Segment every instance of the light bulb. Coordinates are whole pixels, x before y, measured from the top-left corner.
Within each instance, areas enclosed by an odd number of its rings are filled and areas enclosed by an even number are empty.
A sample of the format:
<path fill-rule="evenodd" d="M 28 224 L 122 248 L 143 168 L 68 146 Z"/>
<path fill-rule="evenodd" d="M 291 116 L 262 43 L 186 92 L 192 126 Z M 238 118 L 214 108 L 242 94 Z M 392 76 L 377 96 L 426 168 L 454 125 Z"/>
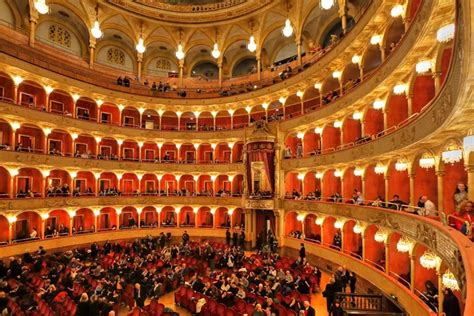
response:
<path fill-rule="evenodd" d="M 254 36 L 252 36 L 254 35 L 250 36 L 249 42 L 247 46 L 247 47 L 250 52 L 252 52 L 256 51 L 257 47 L 257 44 L 256 44 Z"/>
<path fill-rule="evenodd" d="M 283 27 L 282 32 L 285 37 L 290 37 L 293 33 L 293 28 L 291 24 L 291 21 L 287 18 L 285 22 L 285 26 Z"/>
<path fill-rule="evenodd" d="M 404 7 L 402 5 L 398 4 L 399 5 L 395 5 L 391 10 L 391 16 L 393 17 L 397 17 L 402 15 L 404 10 Z"/>
<path fill-rule="evenodd" d="M 321 0 L 320 3 L 321 8 L 325 10 L 327 10 L 331 9 L 334 5 L 334 0 Z"/>
<path fill-rule="evenodd" d="M 216 43 L 215 42 L 214 47 L 212 53 L 211 53 L 214 58 L 217 59 L 220 57 L 221 53 L 219 49 L 218 48 L 218 44 Z"/>
<path fill-rule="evenodd" d="M 100 28 L 99 22 L 97 19 L 94 23 L 93 27 L 91 29 L 91 33 L 94 38 L 98 39 L 102 37 L 103 33 Z"/>
<path fill-rule="evenodd" d="M 453 23 L 442 27 L 437 31 L 437 38 L 438 42 L 447 42 L 454 38 L 455 30 L 455 26 Z"/>

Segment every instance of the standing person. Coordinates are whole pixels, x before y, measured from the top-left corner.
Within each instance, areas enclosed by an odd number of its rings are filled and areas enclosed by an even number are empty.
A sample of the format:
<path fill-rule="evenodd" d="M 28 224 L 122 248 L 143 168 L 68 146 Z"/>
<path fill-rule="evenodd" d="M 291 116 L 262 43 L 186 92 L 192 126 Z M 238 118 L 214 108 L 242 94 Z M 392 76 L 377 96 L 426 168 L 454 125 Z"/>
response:
<path fill-rule="evenodd" d="M 146 296 L 145 291 L 142 291 L 141 286 L 139 283 L 135 283 L 134 293 L 134 297 L 136 304 L 136 306 L 142 309 L 144 307 L 145 299 L 146 301 Z"/>
<path fill-rule="evenodd" d="M 303 260 L 306 256 L 306 252 L 305 248 L 304 243 L 301 243 L 300 246 L 301 246 L 299 252 L 299 254 L 300 256 L 302 262 Z"/>
<path fill-rule="evenodd" d="M 241 230 L 239 239 L 240 239 L 239 243 L 240 247 L 242 247 L 243 249 L 245 242 L 245 231 L 243 230 Z"/>
<path fill-rule="evenodd" d="M 84 292 L 81 296 L 80 299 L 79 303 L 78 303 L 75 316 L 89 316 L 90 312 L 90 304 L 88 294 Z"/>
<path fill-rule="evenodd" d="M 303 148 L 301 143 L 298 143 L 297 145 L 296 154 L 297 158 L 302 158 L 303 154 Z"/>
<path fill-rule="evenodd" d="M 238 241 L 239 237 L 237 232 L 234 228 L 233 232 L 232 237 L 233 246 L 236 247 L 238 246 Z"/>
<path fill-rule="evenodd" d="M 455 209 L 455 211 L 459 211 L 460 210 L 460 206 L 463 201 L 468 199 L 468 190 L 467 186 L 463 183 L 458 183 L 453 197 Z"/>
<path fill-rule="evenodd" d="M 355 273 L 351 271 L 352 272 L 349 272 L 348 280 L 350 289 L 350 293 L 353 294 L 355 293 L 357 278 Z"/>
<path fill-rule="evenodd" d="M 458 299 L 457 298 L 453 293 L 451 289 L 447 288 L 444 289 L 443 311 L 444 312 L 446 316 L 461 316 L 461 313 Z"/>
<path fill-rule="evenodd" d="M 190 238 L 189 235 L 186 230 L 185 230 L 182 236 L 183 247 L 184 246 L 186 246 L 189 241 Z"/>
<path fill-rule="evenodd" d="M 322 294 L 326 299 L 327 305 L 327 310 L 329 314 L 330 315 L 331 315 L 333 303 L 334 303 L 336 290 L 335 282 L 335 278 L 331 278 L 326 286 L 326 287 Z"/>
<path fill-rule="evenodd" d="M 304 301 L 304 315 L 307 316 L 316 316 L 316 313 L 314 308 L 310 306 L 310 305 L 309 301 Z"/>
<path fill-rule="evenodd" d="M 229 247 L 230 246 L 231 234 L 229 229 L 227 227 L 226 234 L 226 243 Z"/>
<path fill-rule="evenodd" d="M 332 316 L 344 316 L 344 310 L 343 310 L 339 300 L 336 299 L 332 308 Z"/>

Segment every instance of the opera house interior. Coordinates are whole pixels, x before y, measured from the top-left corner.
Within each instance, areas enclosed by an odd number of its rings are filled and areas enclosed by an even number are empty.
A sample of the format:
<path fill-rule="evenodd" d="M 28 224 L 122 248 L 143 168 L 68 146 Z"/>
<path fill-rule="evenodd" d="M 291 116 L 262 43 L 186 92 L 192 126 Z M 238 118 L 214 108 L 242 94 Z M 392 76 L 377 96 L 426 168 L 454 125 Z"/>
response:
<path fill-rule="evenodd" d="M 162 315 L 333 316 L 350 315 L 399 316 L 474 316 L 474 123 L 473 1 L 465 0 L 1 0 L 0 9 L 0 316 L 157 316 Z"/>

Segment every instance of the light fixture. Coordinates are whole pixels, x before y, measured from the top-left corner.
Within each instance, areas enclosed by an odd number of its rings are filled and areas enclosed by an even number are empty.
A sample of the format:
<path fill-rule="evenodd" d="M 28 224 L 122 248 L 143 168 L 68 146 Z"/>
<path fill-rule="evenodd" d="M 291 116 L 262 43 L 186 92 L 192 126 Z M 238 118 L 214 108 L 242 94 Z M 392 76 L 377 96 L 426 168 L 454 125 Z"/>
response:
<path fill-rule="evenodd" d="M 327 10 L 331 9 L 334 5 L 334 0 L 320 0 L 320 7 L 325 10 Z"/>
<path fill-rule="evenodd" d="M 454 37 L 455 31 L 455 27 L 454 23 L 453 23 L 446 25 L 438 29 L 436 37 L 439 43 L 440 42 L 447 42 L 453 39 Z"/>
<path fill-rule="evenodd" d="M 256 45 L 255 39 L 253 35 L 251 35 L 249 41 L 249 43 L 247 45 L 248 50 L 251 52 L 255 52 L 257 48 L 257 43 Z"/>
<path fill-rule="evenodd" d="M 385 166 L 381 164 L 377 164 L 374 168 L 374 171 L 375 173 L 381 175 L 379 174 L 384 174 L 386 170 L 386 167 Z"/>
<path fill-rule="evenodd" d="M 355 168 L 354 171 L 354 175 L 357 176 L 362 176 L 364 171 L 362 168 Z"/>
<path fill-rule="evenodd" d="M 356 234 L 361 234 L 363 230 L 363 226 L 361 224 L 357 223 L 356 223 L 353 228 L 353 232 Z"/>
<path fill-rule="evenodd" d="M 12 78 L 14 82 L 15 86 L 19 86 L 23 81 L 24 80 L 21 76 L 17 75 L 13 76 Z"/>
<path fill-rule="evenodd" d="M 336 79 L 340 79 L 342 75 L 342 72 L 340 71 L 335 71 L 332 73 L 332 77 Z"/>
<path fill-rule="evenodd" d="M 7 219 L 10 224 L 12 224 L 16 222 L 17 221 L 17 217 L 14 215 L 10 215 L 6 217 L 8 218 Z"/>
<path fill-rule="evenodd" d="M 315 129 L 314 127 L 314 132 L 317 134 L 321 134 L 323 130 L 323 128 L 321 127 L 316 127 Z"/>
<path fill-rule="evenodd" d="M 386 241 L 388 235 L 387 232 L 382 229 L 380 229 L 375 233 L 374 238 L 374 240 L 377 242 L 381 243 Z"/>
<path fill-rule="evenodd" d="M 403 5 L 397 4 L 399 5 L 395 5 L 391 10 L 391 16 L 394 17 L 398 17 L 402 15 L 404 11 L 404 9 Z"/>
<path fill-rule="evenodd" d="M 303 91 L 299 90 L 296 92 L 296 96 L 297 96 L 301 99 L 303 97 L 304 93 Z"/>
<path fill-rule="evenodd" d="M 413 241 L 404 236 L 398 240 L 396 247 L 398 252 L 405 253 L 409 252 L 411 249 L 413 245 Z"/>
<path fill-rule="evenodd" d="M 340 178 L 342 175 L 342 171 L 338 170 L 335 170 L 334 172 L 334 176 Z"/>
<path fill-rule="evenodd" d="M 42 129 L 44 134 L 46 135 L 44 136 L 48 136 L 50 133 L 51 135 L 52 129 L 47 127 Z"/>
<path fill-rule="evenodd" d="M 420 261 L 420 265 L 426 269 L 432 269 L 436 268 L 439 264 L 441 259 L 431 251 L 428 250 L 423 253 L 419 260 Z"/>
<path fill-rule="evenodd" d="M 429 72 L 432 68 L 432 64 L 431 60 L 425 60 L 418 62 L 415 67 L 416 72 L 419 74 L 425 73 Z"/>
<path fill-rule="evenodd" d="M 184 53 L 182 44 L 180 43 L 178 46 L 178 48 L 175 54 L 177 59 L 180 60 L 181 60 L 185 57 L 185 53 Z"/>
<path fill-rule="evenodd" d="M 335 221 L 334 226 L 337 229 L 341 229 L 343 227 L 344 223 L 344 221 L 340 219 L 339 219 Z"/>
<path fill-rule="evenodd" d="M 315 221 L 315 224 L 319 226 L 321 226 L 323 223 L 325 218 L 322 216 L 318 216 Z"/>
<path fill-rule="evenodd" d="M 198 213 L 199 209 L 199 207 L 193 207 L 193 213 L 196 214 Z"/>
<path fill-rule="evenodd" d="M 74 102 L 76 102 L 80 99 L 80 95 L 76 93 L 74 93 L 73 95 L 72 93 L 72 98 Z"/>
<path fill-rule="evenodd" d="M 18 175 L 19 173 L 19 168 L 9 168 L 7 169 L 11 177 L 14 177 Z"/>
<path fill-rule="evenodd" d="M 136 49 L 138 53 L 143 54 L 145 52 L 146 48 L 144 45 L 144 41 L 141 35 L 138 41 L 138 44 L 136 45 Z"/>
<path fill-rule="evenodd" d="M 361 57 L 358 55 L 354 55 L 352 58 L 352 63 L 355 64 L 359 64 L 361 61 Z"/>
<path fill-rule="evenodd" d="M 299 139 L 303 139 L 304 137 L 304 132 L 298 132 L 297 135 L 298 140 Z"/>
<path fill-rule="evenodd" d="M 291 22 L 289 18 L 287 18 L 285 22 L 285 24 L 282 30 L 282 34 L 286 37 L 288 37 L 292 36 L 293 32 L 293 28 L 291 24 Z"/>
<path fill-rule="evenodd" d="M 297 175 L 297 179 L 301 181 L 304 179 L 305 175 L 304 173 L 298 173 Z"/>
<path fill-rule="evenodd" d="M 317 179 L 322 179 L 324 174 L 321 172 L 317 172 L 316 171 L 315 176 Z"/>
<path fill-rule="evenodd" d="M 398 160 L 395 164 L 395 169 L 398 171 L 403 171 L 407 170 L 408 164 L 404 161 Z"/>
<path fill-rule="evenodd" d="M 279 98 L 279 102 L 283 105 L 284 105 L 287 99 L 287 98 L 283 96 Z"/>
<path fill-rule="evenodd" d="M 303 214 L 299 214 L 298 216 L 297 214 L 297 220 L 301 222 L 303 222 L 304 218 L 304 215 Z"/>
<path fill-rule="evenodd" d="M 38 11 L 39 14 L 47 14 L 49 11 L 49 6 L 47 5 L 45 0 L 35 0 L 34 4 L 34 8 Z"/>
<path fill-rule="evenodd" d="M 405 93 L 406 89 L 406 85 L 404 84 L 398 84 L 394 86 L 393 90 L 394 94 L 399 95 L 400 95 L 404 93 Z"/>
<path fill-rule="evenodd" d="M 229 209 L 227 213 L 228 213 L 229 216 L 232 216 L 234 211 L 234 209 Z"/>
<path fill-rule="evenodd" d="M 97 99 L 96 102 L 96 103 L 100 108 L 103 104 L 105 102 L 101 99 Z"/>
<path fill-rule="evenodd" d="M 54 90 L 54 88 L 48 85 L 49 86 L 45 86 L 44 88 L 47 95 L 51 94 Z"/>
<path fill-rule="evenodd" d="M 342 126 L 342 121 L 340 120 L 335 120 L 333 126 L 336 128 L 341 128 Z"/>
<path fill-rule="evenodd" d="M 463 151 L 460 149 L 454 149 L 450 150 L 442 152 L 442 161 L 447 164 L 453 164 L 461 161 L 463 157 Z"/>
<path fill-rule="evenodd" d="M 373 108 L 379 110 L 384 108 L 385 104 L 386 103 L 382 100 L 378 99 L 373 102 Z"/>
<path fill-rule="evenodd" d="M 429 169 L 435 166 L 435 159 L 429 154 L 423 154 L 421 158 L 419 160 L 419 166 L 424 169 Z"/>
<path fill-rule="evenodd" d="M 215 43 L 213 49 L 213 51 L 211 53 L 214 58 L 217 59 L 220 57 L 221 53 L 218 47 L 218 45 L 219 44 Z"/>
<path fill-rule="evenodd" d="M 352 118 L 355 120 L 361 120 L 363 115 L 362 116 L 362 112 L 358 111 L 357 111 L 353 113 Z"/>
<path fill-rule="evenodd" d="M 370 42 L 372 45 L 376 45 L 381 43 L 382 39 L 381 35 L 373 35 L 370 40 Z"/>
<path fill-rule="evenodd" d="M 322 86 L 322 84 L 320 83 L 315 83 L 314 86 L 315 89 L 320 90 L 321 90 Z"/>
<path fill-rule="evenodd" d="M 78 171 L 71 170 L 70 172 L 69 170 L 69 174 L 72 179 L 75 179 L 77 176 L 78 175 Z"/>
<path fill-rule="evenodd" d="M 267 110 L 269 106 L 269 103 L 265 102 L 263 103 L 262 104 L 262 108 L 265 110 Z"/>
<path fill-rule="evenodd" d="M 459 286 L 457 281 L 453 273 L 448 269 L 443 275 L 442 278 L 442 283 L 445 287 L 455 291 L 459 290 Z"/>

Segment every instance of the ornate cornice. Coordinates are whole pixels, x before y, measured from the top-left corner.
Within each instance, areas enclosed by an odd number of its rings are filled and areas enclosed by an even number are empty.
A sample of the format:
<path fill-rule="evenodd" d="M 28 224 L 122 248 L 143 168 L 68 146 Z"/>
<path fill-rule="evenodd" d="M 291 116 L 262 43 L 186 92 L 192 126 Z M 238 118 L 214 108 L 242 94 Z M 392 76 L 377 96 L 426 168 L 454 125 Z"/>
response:
<path fill-rule="evenodd" d="M 27 167 L 40 166 L 54 170 L 71 170 L 88 171 L 92 170 L 105 172 L 115 170 L 120 170 L 132 173 L 139 173 L 146 174 L 161 173 L 165 174 L 169 173 L 174 174 L 179 173 L 188 174 L 197 173 L 204 174 L 208 173 L 225 174 L 244 174 L 245 168 L 242 163 L 224 164 L 168 164 L 162 163 L 158 164 L 108 160 L 88 159 L 66 157 L 10 151 L 2 151 L 0 158 L 2 165 L 6 164 L 19 167 Z"/>
<path fill-rule="evenodd" d="M 49 210 L 70 208 L 74 209 L 89 208 L 92 206 L 105 207 L 111 207 L 134 206 L 140 205 L 145 206 L 174 206 L 176 207 L 198 205 L 206 206 L 229 207 L 244 207 L 244 202 L 242 198 L 238 197 L 200 197 L 172 196 L 168 197 L 150 196 L 114 196 L 112 197 L 83 197 L 77 198 L 65 197 L 37 199 L 18 199 L 0 200 L 0 213 L 6 214 L 9 213 L 17 213 L 30 210 Z"/>

